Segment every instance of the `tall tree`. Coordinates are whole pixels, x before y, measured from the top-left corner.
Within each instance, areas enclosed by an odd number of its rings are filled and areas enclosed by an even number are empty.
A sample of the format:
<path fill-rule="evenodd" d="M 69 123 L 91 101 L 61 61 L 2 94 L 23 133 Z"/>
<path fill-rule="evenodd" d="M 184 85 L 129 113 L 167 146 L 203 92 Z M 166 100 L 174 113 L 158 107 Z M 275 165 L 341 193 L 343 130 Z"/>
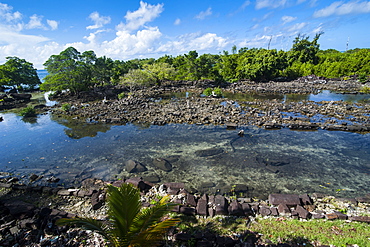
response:
<path fill-rule="evenodd" d="M 45 77 L 45 81 L 41 86 L 41 90 L 62 90 L 69 89 L 73 93 L 77 93 L 81 91 L 87 90 L 93 86 L 94 84 L 93 78 L 94 74 L 94 68 L 97 58 L 93 51 L 86 51 L 82 54 L 72 47 L 69 47 L 63 51 L 58 55 L 52 55 L 44 64 L 49 74 Z"/>
<path fill-rule="evenodd" d="M 42 83 L 41 82 L 37 74 L 36 70 L 33 66 L 33 64 L 17 57 L 6 57 L 7 61 L 2 65 L 0 65 L 0 85 L 7 86 L 11 86 L 15 87 L 20 88 L 25 85 L 33 89 L 38 85 Z"/>
<path fill-rule="evenodd" d="M 289 52 L 290 62 L 293 63 L 294 61 L 302 63 L 307 63 L 318 64 L 319 60 L 318 54 L 320 45 L 319 46 L 318 41 L 323 32 L 319 32 L 321 33 L 317 33 L 312 41 L 309 41 L 309 36 L 303 35 L 298 35 L 293 42 L 293 44 L 292 48 Z"/>

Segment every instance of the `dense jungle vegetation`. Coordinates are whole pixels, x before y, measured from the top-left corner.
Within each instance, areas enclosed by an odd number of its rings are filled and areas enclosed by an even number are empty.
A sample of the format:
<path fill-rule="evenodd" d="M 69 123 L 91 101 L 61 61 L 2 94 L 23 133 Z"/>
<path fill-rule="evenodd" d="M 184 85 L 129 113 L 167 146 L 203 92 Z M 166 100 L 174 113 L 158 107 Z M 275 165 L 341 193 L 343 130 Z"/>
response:
<path fill-rule="evenodd" d="M 208 80 L 233 82 L 241 80 L 266 81 L 275 79 L 288 80 L 303 76 L 314 74 L 318 76 L 329 78 L 343 78 L 354 75 L 364 83 L 370 74 L 370 49 L 355 49 L 342 52 L 333 49 L 321 50 L 318 41 L 321 35 L 319 32 L 311 41 L 306 35 L 299 35 L 294 39 L 292 47 L 289 51 L 259 48 L 238 48 L 234 46 L 231 51 L 224 51 L 219 54 L 205 54 L 199 55 L 197 51 L 190 51 L 186 54 L 177 56 L 165 55 L 157 59 L 152 58 L 146 59 L 135 59 L 127 61 L 115 60 L 105 57 L 97 57 L 93 51 L 86 51 L 81 53 L 72 47 L 67 48 L 58 55 L 53 55 L 43 64 L 49 74 L 39 88 L 43 90 L 59 90 L 68 89 L 75 93 L 93 88 L 98 86 L 124 84 L 130 87 L 141 85 L 148 86 L 158 84 L 163 80 Z M 8 62 L 0 66 L 0 85 L 10 86 L 19 84 L 16 78 L 12 77 L 12 71 L 24 71 L 20 69 L 17 70 Z M 20 60 L 24 63 L 30 66 L 26 61 Z M 23 82 L 27 81 L 22 77 Z"/>

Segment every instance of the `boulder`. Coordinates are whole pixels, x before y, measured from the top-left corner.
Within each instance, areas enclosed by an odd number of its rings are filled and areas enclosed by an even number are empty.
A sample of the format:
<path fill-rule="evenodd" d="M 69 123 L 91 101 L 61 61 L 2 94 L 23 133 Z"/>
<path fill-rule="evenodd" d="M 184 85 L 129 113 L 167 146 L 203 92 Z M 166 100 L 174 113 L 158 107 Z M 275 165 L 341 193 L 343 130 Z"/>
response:
<path fill-rule="evenodd" d="M 244 216 L 245 214 L 242 206 L 238 201 L 234 200 L 230 203 L 230 204 L 228 208 L 229 214 L 229 215 L 236 216 Z"/>
<path fill-rule="evenodd" d="M 125 162 L 125 168 L 127 172 L 132 173 L 137 173 L 146 171 L 147 169 L 144 165 L 137 161 L 131 160 L 129 160 Z"/>
<path fill-rule="evenodd" d="M 294 194 L 270 194 L 269 197 L 269 203 L 273 205 L 285 204 L 285 205 L 289 206 L 293 206 L 300 205 L 301 202 L 299 196 Z"/>
<path fill-rule="evenodd" d="M 297 212 L 300 218 L 305 219 L 309 218 L 311 214 L 304 208 L 302 206 L 298 205 L 296 208 L 296 212 Z"/>
<path fill-rule="evenodd" d="M 29 101 L 31 99 L 32 95 L 30 94 L 23 94 L 13 93 L 8 94 L 13 98 L 17 100 L 24 100 Z"/>
<path fill-rule="evenodd" d="M 170 162 L 165 159 L 161 158 L 154 158 L 153 161 L 153 165 L 158 168 L 162 170 L 167 172 L 172 171 L 173 168 Z"/>
<path fill-rule="evenodd" d="M 215 197 L 216 215 L 227 215 L 228 213 L 228 208 L 227 201 L 225 197 L 221 195 L 218 195 Z"/>
<path fill-rule="evenodd" d="M 208 203 L 207 196 L 205 195 L 203 196 L 201 196 L 203 197 L 199 199 L 196 207 L 197 214 L 200 215 L 207 216 L 208 212 L 207 207 Z"/>
<path fill-rule="evenodd" d="M 16 201 L 9 201 L 4 203 L 4 205 L 9 211 L 11 215 L 16 216 L 23 214 L 29 215 L 29 216 L 33 215 L 34 211 L 36 208 L 35 206 L 29 203 L 24 202 L 19 200 L 14 200 Z"/>

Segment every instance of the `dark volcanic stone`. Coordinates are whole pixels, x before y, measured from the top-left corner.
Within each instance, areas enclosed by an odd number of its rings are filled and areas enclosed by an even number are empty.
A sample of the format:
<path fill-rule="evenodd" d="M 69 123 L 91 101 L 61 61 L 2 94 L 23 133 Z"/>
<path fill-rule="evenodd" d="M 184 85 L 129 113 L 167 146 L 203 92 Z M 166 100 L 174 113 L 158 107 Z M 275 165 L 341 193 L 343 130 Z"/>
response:
<path fill-rule="evenodd" d="M 269 200 L 270 204 L 275 205 L 284 204 L 288 206 L 293 206 L 300 205 L 300 199 L 298 195 L 292 194 L 270 194 L 269 196 Z"/>
<path fill-rule="evenodd" d="M 261 208 L 260 206 L 259 213 L 263 216 L 269 216 L 271 213 L 271 211 L 269 207 L 262 206 Z"/>
<path fill-rule="evenodd" d="M 310 215 L 310 214 L 306 209 L 299 205 L 296 208 L 296 212 L 298 213 L 299 217 L 303 219 L 307 219 Z"/>
<path fill-rule="evenodd" d="M 170 162 L 165 159 L 161 158 L 154 158 L 153 161 L 153 165 L 162 170 L 167 172 L 171 171 L 173 167 L 172 166 Z"/>
<path fill-rule="evenodd" d="M 228 208 L 227 201 L 225 197 L 221 195 L 217 195 L 215 198 L 216 211 L 216 215 L 227 215 L 228 213 Z"/>
<path fill-rule="evenodd" d="M 147 169 L 144 165 L 139 162 L 133 160 L 130 160 L 126 161 L 125 167 L 127 172 L 131 173 L 135 173 L 142 172 L 146 171 Z"/>
<path fill-rule="evenodd" d="M 205 216 L 207 216 L 208 211 L 207 208 L 207 204 L 208 204 L 206 199 L 202 198 L 200 200 L 199 198 L 196 208 L 197 214 Z"/>
<path fill-rule="evenodd" d="M 9 201 L 4 203 L 4 206 L 9 209 L 10 214 L 15 216 L 18 215 L 22 214 L 33 215 L 34 211 L 36 208 L 35 206 L 29 203 L 24 202 L 19 200 L 14 200 L 16 201 Z"/>
<path fill-rule="evenodd" d="M 236 216 L 244 216 L 245 214 L 242 206 L 238 201 L 234 200 L 230 203 L 230 204 L 228 208 L 229 214 L 229 215 Z"/>
<path fill-rule="evenodd" d="M 219 148 L 210 148 L 212 149 L 199 150 L 195 152 L 196 155 L 200 157 L 205 157 L 212 156 L 220 154 L 224 152 L 224 150 Z"/>
<path fill-rule="evenodd" d="M 191 207 L 181 207 L 180 209 L 180 213 L 185 214 L 183 215 L 188 215 L 190 216 L 195 215 L 196 211 L 195 208 Z"/>

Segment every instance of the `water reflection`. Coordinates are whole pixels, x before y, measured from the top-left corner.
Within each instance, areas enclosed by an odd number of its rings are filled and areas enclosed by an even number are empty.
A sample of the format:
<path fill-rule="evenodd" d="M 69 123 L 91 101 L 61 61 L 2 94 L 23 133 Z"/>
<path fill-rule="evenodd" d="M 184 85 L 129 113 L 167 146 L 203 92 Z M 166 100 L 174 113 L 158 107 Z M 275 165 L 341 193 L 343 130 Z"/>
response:
<path fill-rule="evenodd" d="M 325 101 L 340 101 L 351 102 L 370 103 L 370 94 L 360 94 L 340 93 L 332 92 L 328 90 L 323 90 L 317 94 L 268 94 L 246 93 L 232 93 L 227 91 L 223 92 L 223 97 L 231 100 L 238 101 L 245 101 L 249 102 L 257 100 L 276 100 L 280 102 L 291 102 L 312 101 L 316 102 Z M 188 94 L 193 95 L 187 92 L 182 92 L 178 93 L 167 93 L 161 95 L 161 99 L 186 98 Z"/>
<path fill-rule="evenodd" d="M 188 190 L 211 193 L 226 193 L 235 184 L 244 188 L 246 195 L 260 197 L 269 193 L 305 193 L 318 192 L 335 195 L 340 191 L 341 196 L 360 196 L 370 192 L 368 185 L 370 170 L 370 135 L 344 132 L 332 132 L 320 130 L 315 132 L 293 131 L 286 129 L 270 131 L 246 125 L 242 128 L 245 132 L 244 138 L 237 135 L 239 130 L 227 130 L 225 126 L 173 124 L 162 126 L 137 125 L 129 124 L 121 126 L 97 124 L 79 123 L 60 117 L 45 115 L 40 115 L 36 123 L 32 124 L 23 122 L 20 117 L 13 114 L 0 114 L 5 119 L 0 124 L 1 150 L 0 170 L 23 175 L 34 173 L 47 177 L 52 175 L 62 179 L 60 183 L 67 185 L 79 184 L 85 178 L 94 177 L 110 180 L 126 177 L 141 176 L 147 179 L 163 182 L 185 182 Z M 136 160 L 146 166 L 147 171 L 139 173 L 129 173 L 124 165 L 127 160 Z M 162 170 L 152 161 L 158 158 L 163 158 L 170 162 L 172 170 L 168 171 Z"/>
<path fill-rule="evenodd" d="M 110 130 L 111 126 L 106 124 L 83 123 L 80 121 L 74 119 L 51 115 L 51 120 L 68 128 L 69 129 L 64 129 L 64 133 L 69 137 L 73 139 L 80 139 L 86 137 L 94 137 L 100 132 L 104 133 Z"/>

